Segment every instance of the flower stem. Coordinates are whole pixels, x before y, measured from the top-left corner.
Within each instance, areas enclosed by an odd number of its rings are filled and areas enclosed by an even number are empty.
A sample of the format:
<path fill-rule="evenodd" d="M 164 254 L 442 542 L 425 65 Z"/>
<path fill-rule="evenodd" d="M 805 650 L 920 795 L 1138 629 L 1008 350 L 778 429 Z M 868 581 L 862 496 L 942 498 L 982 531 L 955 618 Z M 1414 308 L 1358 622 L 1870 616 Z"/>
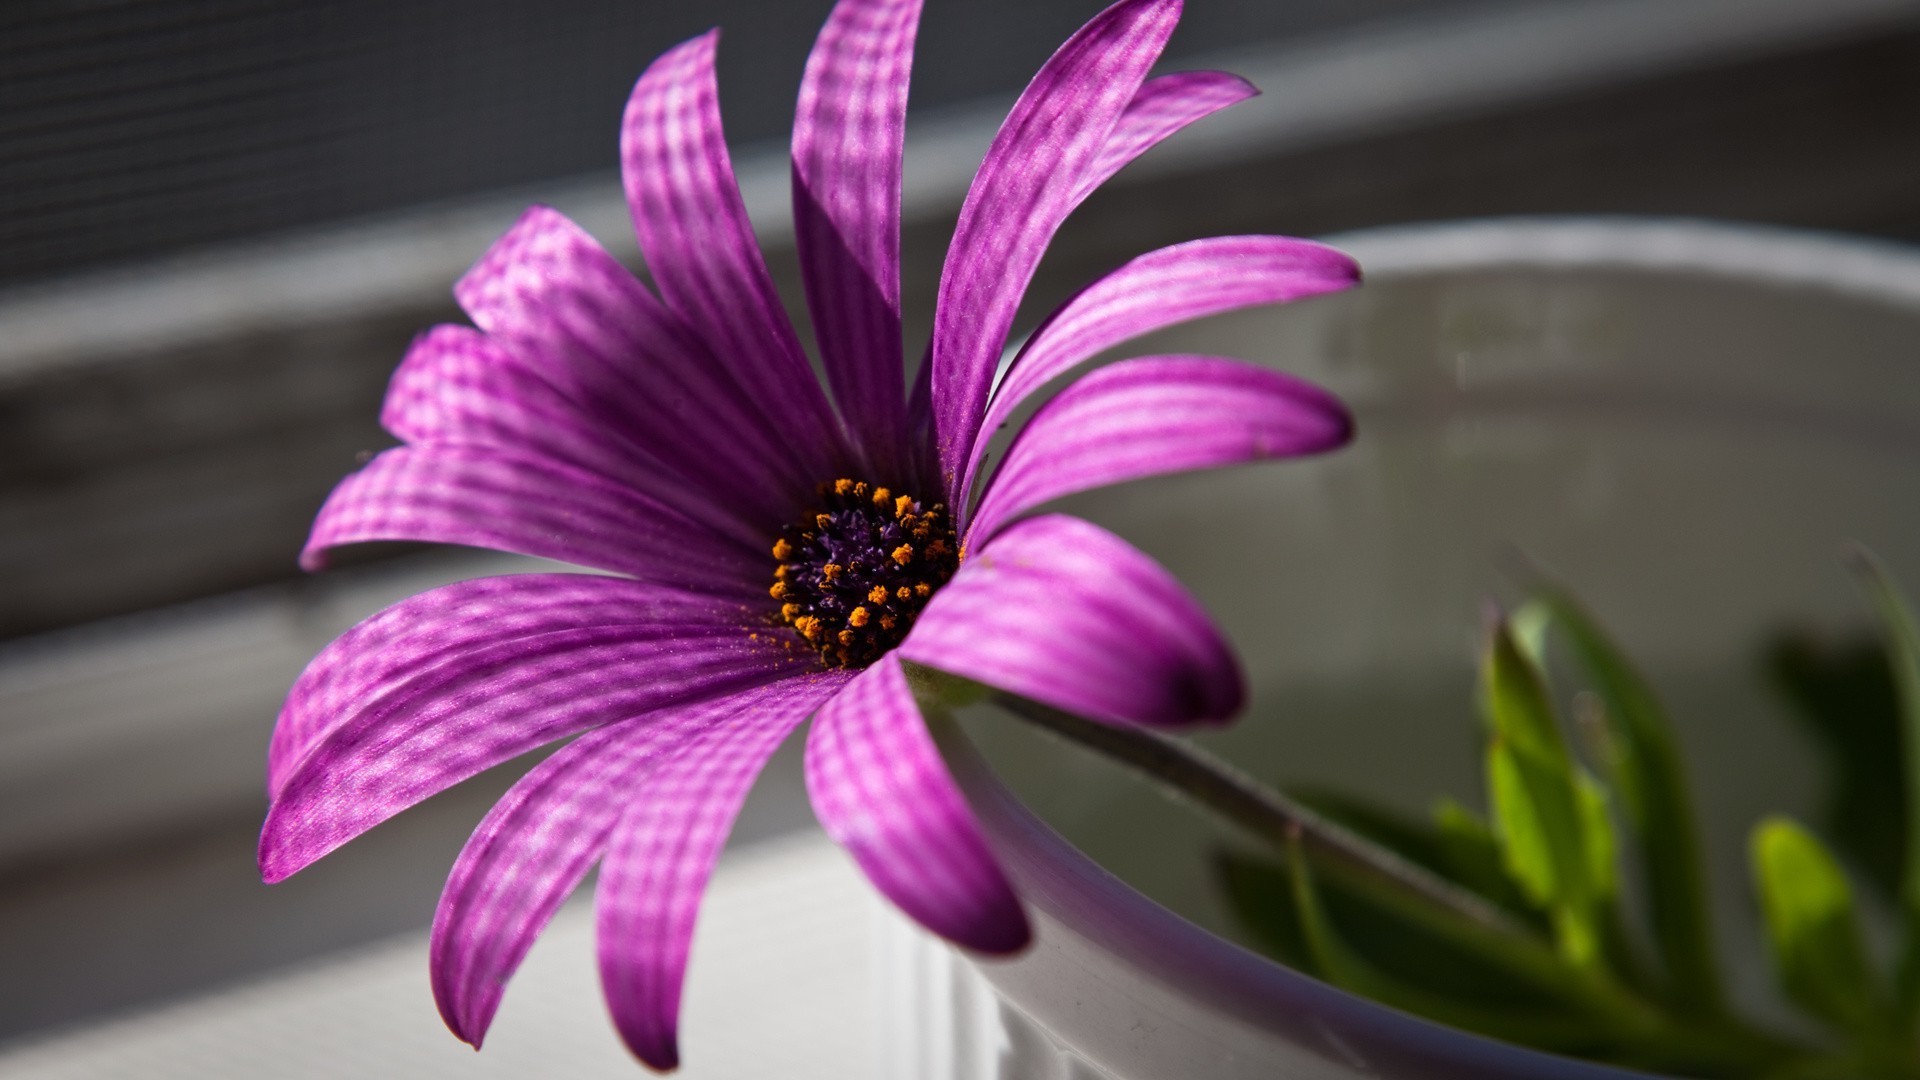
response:
<path fill-rule="evenodd" d="M 1499 908 L 1414 863 L 1363 838 L 1280 793 L 1263 786 L 1221 760 L 1192 745 L 1144 729 L 1103 724 L 1012 695 L 1000 695 L 998 704 L 1045 730 L 1134 768 L 1146 777 L 1208 809 L 1284 851 L 1294 837 L 1315 860 L 1414 895 L 1463 919 L 1497 932 L 1534 936 L 1529 928 Z"/>
<path fill-rule="evenodd" d="M 1121 763 L 1173 793 L 1186 798 L 1285 852 L 1296 845 L 1319 869 L 1408 917 L 1476 948 L 1477 954 L 1546 989 L 1580 1004 L 1599 1031 L 1621 1042 L 1700 1064 L 1711 1072 L 1747 1072 L 1808 1054 L 1807 1049 L 1727 1019 L 1692 1018 L 1679 1023 L 1603 970 L 1570 964 L 1544 936 L 1503 909 L 1263 785 L 1195 746 L 1151 731 L 1096 722 L 1023 698 L 1000 693 L 995 699 L 1002 707 L 1052 734 Z"/>
<path fill-rule="evenodd" d="M 1546 993 L 1575 1002 L 1597 1021 L 1624 1038 L 1644 1038 L 1661 1024 L 1658 1012 L 1601 970 L 1570 966 L 1545 937 L 1501 908 L 1345 828 L 1280 793 L 1264 787 L 1226 763 L 1189 744 L 1144 729 L 1103 724 L 1004 693 L 996 699 L 1005 708 L 1042 729 L 1132 768 L 1148 779 L 1218 815 L 1284 852 L 1295 842 L 1322 872 L 1440 934 L 1458 941 Z"/>

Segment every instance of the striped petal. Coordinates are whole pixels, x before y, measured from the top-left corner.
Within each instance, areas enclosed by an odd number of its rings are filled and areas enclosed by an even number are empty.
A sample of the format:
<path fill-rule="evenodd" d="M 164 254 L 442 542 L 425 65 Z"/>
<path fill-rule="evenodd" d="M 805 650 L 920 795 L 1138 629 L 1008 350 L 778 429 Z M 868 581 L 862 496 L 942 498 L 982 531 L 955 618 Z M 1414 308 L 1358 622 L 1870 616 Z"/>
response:
<path fill-rule="evenodd" d="M 778 297 L 749 222 L 724 140 L 714 73 L 717 29 L 667 51 L 641 75 L 626 108 L 621 135 L 622 169 L 627 199 L 641 250 L 664 300 L 704 343 L 721 368 L 729 372 L 749 399 L 774 410 L 775 431 L 792 443 L 785 456 L 799 463 L 808 485 L 837 474 L 842 458 L 838 423 Z"/>
<path fill-rule="evenodd" d="M 1008 953 L 1025 947 L 1032 933 L 1018 899 L 939 754 L 914 701 L 898 658 L 890 654 L 861 673 L 852 684 L 821 709 L 807 741 L 807 785 L 814 808 L 828 834 L 850 852 L 875 887 L 919 923 L 962 946 L 988 953 Z"/>
<path fill-rule="evenodd" d="M 455 862 L 437 909 L 432 938 L 430 967 L 435 998 L 444 1019 L 457 1036 L 478 1048 L 498 1008 L 506 984 L 542 930 L 603 852 L 608 836 L 655 765 L 697 736 L 738 713 L 754 691 L 665 710 L 591 731 L 535 767 L 500 800 L 474 833 Z"/>
<path fill-rule="evenodd" d="M 717 857 L 741 805 L 764 764 L 787 735 L 821 703 L 847 683 L 849 672 L 833 671 L 791 679 L 734 699 L 739 710 L 659 764 L 637 791 L 609 841 L 596 896 L 598 950 L 603 989 L 622 1039 L 641 1060 L 658 1069 L 672 1069 L 678 1062 L 676 1030 L 683 980 L 699 903 Z"/>
<path fill-rule="evenodd" d="M 545 558 L 743 599 L 762 593 L 769 560 L 737 539 L 726 537 L 623 485 L 558 461 L 476 446 L 430 445 L 387 450 L 337 485 L 318 515 L 300 561 L 309 571 L 325 568 L 328 549 L 352 543 L 401 540 L 463 545 Z"/>
<path fill-rule="evenodd" d="M 1089 523 L 1061 514 L 1021 520 L 969 555 L 956 575 L 929 603 L 897 652 L 901 658 L 945 671 L 1103 722 L 1167 726 L 1225 722 L 1242 707 L 1245 690 L 1240 668 L 1221 632 L 1196 602 L 1163 568 L 1116 536 Z"/>
<path fill-rule="evenodd" d="M 581 627 L 474 645 L 395 684 L 383 694 L 360 701 L 293 765 L 268 813 L 258 853 L 264 879 L 281 880 L 382 821 L 457 782 L 549 742 L 662 707 L 743 690 L 791 676 L 808 665 L 771 640 L 728 629 L 619 625 Z"/>
<path fill-rule="evenodd" d="M 443 662 L 459 663 L 466 654 L 484 646 L 578 628 L 628 625 L 637 627 L 740 628 L 757 622 L 753 611 L 738 604 L 622 578 L 579 574 L 519 574 L 462 581 L 410 597 L 367 618 L 330 643 L 307 666 L 289 691 L 270 740 L 268 763 L 269 794 L 278 796 L 295 767 L 328 732 L 352 719 L 363 704 L 400 689 L 423 672 Z"/>
<path fill-rule="evenodd" d="M 765 526 L 741 517 L 734 509 L 653 456 L 623 434 L 627 428 L 609 426 L 552 384 L 527 359 L 469 327 L 441 324 L 418 337 L 390 381 L 380 418 L 386 429 L 409 444 L 451 444 L 493 448 L 517 454 L 543 457 L 603 475 L 646 492 L 684 514 L 753 547 L 765 536 Z"/>
<path fill-rule="evenodd" d="M 1019 303 L 1051 237 L 1074 204 L 1080 178 L 1097 162 L 1115 125 L 1159 55 L 1179 18 L 1180 0 L 1121 0 L 1088 23 L 1060 48 L 1030 83 L 996 136 L 969 190 L 948 252 L 938 292 L 930 361 L 933 434 L 949 505 L 960 506 L 962 472 L 980 424 L 993 374 Z"/>
<path fill-rule="evenodd" d="M 764 522 L 784 522 L 795 510 L 793 494 L 807 495 L 819 477 L 784 424 L 785 408 L 754 396 L 673 312 L 577 225 L 550 208 L 533 206 L 458 283 L 454 292 L 465 310 L 492 339 L 526 359 L 527 364 L 602 428 L 635 443 L 658 466 L 758 512 Z"/>
<path fill-rule="evenodd" d="M 1237 361 L 1209 357 L 1171 356 L 1133 359 L 1107 366 L 1073 383 L 1038 411 L 1012 444 L 1005 459 L 983 493 L 966 535 L 970 546 L 986 542 L 1012 518 L 1060 496 L 1143 477 L 1322 452 L 1345 444 L 1351 436 L 1352 420 L 1340 401 L 1328 392 L 1295 377 Z"/>
<path fill-rule="evenodd" d="M 966 490 L 971 491 L 991 434 L 1007 421 L 1020 403 L 1054 379 L 1105 350 L 1142 335 L 1197 318 L 1252 306 L 1284 302 L 1348 288 L 1360 281 L 1360 269 L 1348 256 L 1324 245 L 1278 236 L 1231 236 L 1195 240 L 1144 254 L 1090 285 L 1053 312 L 1030 337 L 996 390 L 965 472 Z"/>
<path fill-rule="evenodd" d="M 808 59 L 793 134 L 793 200 L 796 238 L 808 303 L 827 376 L 843 414 L 877 481 L 904 482 L 905 403 L 900 304 L 900 222 L 901 168 L 909 74 L 921 0 L 842 0 L 834 8 Z"/>
<path fill-rule="evenodd" d="M 1249 82 L 1230 73 L 1212 71 L 1178 72 L 1145 81 L 1123 112 L 1099 155 L 1086 166 L 1072 200 L 1076 205 L 1140 155 L 1187 126 L 1218 111 L 1258 95 L 1259 91 Z"/>

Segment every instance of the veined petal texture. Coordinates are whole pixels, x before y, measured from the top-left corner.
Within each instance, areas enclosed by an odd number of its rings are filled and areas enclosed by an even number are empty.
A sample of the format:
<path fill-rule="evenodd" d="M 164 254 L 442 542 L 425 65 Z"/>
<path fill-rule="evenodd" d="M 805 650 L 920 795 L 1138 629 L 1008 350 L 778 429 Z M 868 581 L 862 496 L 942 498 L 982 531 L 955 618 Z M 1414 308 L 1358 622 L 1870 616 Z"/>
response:
<path fill-rule="evenodd" d="M 1054 379 L 1105 350 L 1142 335 L 1206 316 L 1253 306 L 1285 302 L 1349 288 L 1360 281 L 1360 270 L 1349 256 L 1325 245 L 1287 237 L 1250 235 L 1210 238 L 1169 246 L 1138 257 L 1080 291 L 1048 316 L 1030 337 L 996 389 L 966 469 L 967 491 L 975 480 L 990 435 L 1007 421 L 1020 403 Z"/>
<path fill-rule="evenodd" d="M 1257 89 L 1243 78 L 1225 72 L 1199 71 L 1174 73 L 1146 80 L 1126 107 L 1099 154 L 1087 166 L 1072 199 L 1076 205 L 1140 155 L 1192 123 L 1259 94 Z"/>
<path fill-rule="evenodd" d="M 793 206 L 798 252 L 822 363 L 852 438 L 880 482 L 904 483 L 907 448 L 900 301 L 900 211 L 902 155 L 911 57 L 921 4 L 919 0 L 842 0 L 834 8 L 807 62 L 793 133 Z"/>
<path fill-rule="evenodd" d="M 752 548 L 761 545 L 765 523 L 741 514 L 737 507 L 714 499 L 711 489 L 659 461 L 639 443 L 625 437 L 626 428 L 609 427 L 580 403 L 558 389 L 523 356 L 470 327 L 441 324 L 418 337 L 390 380 L 380 419 L 389 432 L 412 445 L 447 444 L 494 448 L 517 455 L 543 457 L 599 474 L 636 489 Z"/>
<path fill-rule="evenodd" d="M 811 801 L 827 833 L 850 852 L 875 887 L 923 926 L 963 946 L 986 953 L 1008 953 L 1025 947 L 1032 933 L 1018 899 L 939 754 L 915 702 L 897 656 L 887 656 L 862 672 L 850 686 L 823 707 L 808 737 L 806 777 Z"/>
<path fill-rule="evenodd" d="M 967 535 L 971 544 L 987 543 L 1007 521 L 1046 502 L 1068 494 L 1143 477 L 1322 452 L 1346 444 L 1353 423 L 1342 403 L 1332 394 L 1298 378 L 1238 361 L 1210 357 L 1170 356 L 1131 359 L 1108 366 L 1075 381 L 1038 411 L 1022 430 L 983 493 Z"/>
<path fill-rule="evenodd" d="M 480 824 L 456 860 L 437 909 L 433 930 L 430 968 L 435 997 L 444 1018 L 456 1035 L 478 1047 L 497 1010 L 507 982 L 539 934 L 603 852 L 612 827 L 643 793 L 653 767 L 693 739 L 751 707 L 766 692 L 751 690 L 685 706 L 668 708 L 591 731 L 548 758 L 514 785 Z"/>
<path fill-rule="evenodd" d="M 786 429 L 776 413 L 639 280 L 574 223 L 550 208 L 533 206 L 457 284 L 455 292 L 463 308 L 491 338 L 526 357 L 528 364 L 601 424 L 642 446 L 661 467 L 697 482 L 772 521 L 782 521 L 796 509 L 776 482 L 815 483 L 820 463 L 807 460 L 820 447 Z"/>
<path fill-rule="evenodd" d="M 714 70 L 717 29 L 683 43 L 661 56 L 640 76 L 626 109 L 621 134 L 622 175 L 639 246 L 664 300 L 705 343 L 717 366 L 732 373 L 746 400 L 772 409 L 770 431 L 791 442 L 785 456 L 799 464 L 809 485 L 837 473 L 843 460 L 838 423 L 776 292 L 747 215 L 724 140 Z"/>
<path fill-rule="evenodd" d="M 968 556 L 951 582 L 928 603 L 897 655 L 1102 722 L 1168 726 L 1224 722 L 1244 705 L 1244 680 L 1227 640 L 1200 606 L 1166 570 L 1118 537 L 1085 521 L 1063 515 L 1046 515 L 1015 523 Z"/>
<path fill-rule="evenodd" d="M 745 796 L 767 760 L 788 734 L 825 700 L 846 685 L 851 673 L 836 670 L 792 678 L 733 699 L 739 710 L 682 747 L 652 770 L 610 838 L 596 894 L 599 963 L 604 991 L 622 1039 L 641 1060 L 658 1069 L 672 1069 L 678 1062 L 676 1028 L 683 982 L 698 907 L 711 871 Z"/>
<path fill-rule="evenodd" d="M 309 570 L 325 568 L 327 549 L 361 541 L 400 540 L 463 545 L 552 559 L 743 600 L 761 594 L 768 560 L 739 541 L 691 520 L 643 494 L 598 475 L 557 461 L 488 447 L 428 444 L 387 450 L 339 483 L 317 516 L 300 563 Z"/>
<path fill-rule="evenodd" d="M 488 577 L 453 583 L 407 598 L 367 618 L 331 642 L 307 666 L 290 689 L 271 737 L 268 759 L 269 794 L 277 797 L 294 767 L 330 729 L 351 720 L 362 704 L 395 690 L 428 669 L 445 662 L 458 663 L 464 654 L 486 645 L 583 627 L 627 626 L 725 629 L 753 625 L 755 615 L 741 604 L 622 578 L 584 574 L 542 573 Z"/>
<path fill-rule="evenodd" d="M 933 435 L 948 505 L 960 506 L 965 463 L 979 428 L 991 381 L 1019 303 L 1050 239 L 1075 203 L 1080 178 L 1098 158 L 1112 130 L 1170 37 L 1182 9 L 1179 0 L 1121 0 L 1086 24 L 1053 55 L 1022 94 L 989 149 L 964 202 L 941 276 L 929 363 Z"/>
<path fill-rule="evenodd" d="M 476 643 L 391 683 L 382 693 L 353 702 L 351 715 L 331 725 L 289 769 L 268 813 L 260 844 L 261 871 L 269 882 L 285 878 L 362 832 L 454 783 L 557 739 L 660 708 L 748 689 L 794 675 L 807 666 L 769 636 L 704 625 L 591 625 Z"/>

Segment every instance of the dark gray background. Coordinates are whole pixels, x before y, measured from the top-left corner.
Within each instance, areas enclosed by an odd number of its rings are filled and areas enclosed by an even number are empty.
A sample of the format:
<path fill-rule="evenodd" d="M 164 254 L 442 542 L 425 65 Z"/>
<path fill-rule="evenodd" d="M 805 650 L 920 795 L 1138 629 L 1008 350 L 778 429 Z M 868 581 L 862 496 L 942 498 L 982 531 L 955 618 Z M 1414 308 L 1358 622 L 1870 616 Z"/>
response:
<path fill-rule="evenodd" d="M 275 229 L 300 226 L 607 168 L 612 161 L 620 109 L 644 63 L 671 45 L 715 25 L 724 27 L 720 74 L 729 135 L 738 142 L 784 136 L 808 43 L 830 5 L 823 0 L 560 0 L 344 0 L 17 0 L 0 6 L 0 283 Z M 1023 0 L 935 1 L 925 13 L 923 50 L 912 87 L 916 107 L 934 107 L 1015 90 L 1098 4 Z M 1206 0 L 1191 4 L 1172 49 L 1172 57 L 1352 25 L 1410 11 L 1469 5 L 1451 0 Z"/>

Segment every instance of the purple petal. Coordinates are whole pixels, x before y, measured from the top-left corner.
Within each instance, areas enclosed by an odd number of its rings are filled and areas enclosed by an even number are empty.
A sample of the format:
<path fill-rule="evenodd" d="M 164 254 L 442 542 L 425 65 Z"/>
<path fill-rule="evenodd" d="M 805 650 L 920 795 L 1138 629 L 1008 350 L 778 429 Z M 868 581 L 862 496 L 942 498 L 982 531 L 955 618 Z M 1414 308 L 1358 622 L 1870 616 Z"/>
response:
<path fill-rule="evenodd" d="M 841 471 L 840 428 L 778 297 L 749 222 L 724 141 L 713 72 L 717 29 L 680 45 L 660 57 L 640 76 L 626 109 L 621 134 L 622 168 L 627 198 L 641 250 L 665 301 L 693 330 L 751 399 L 780 421 L 773 431 L 792 444 L 786 454 L 804 466 L 809 484 L 830 479 Z"/>
<path fill-rule="evenodd" d="M 1170 36 L 1180 14 L 1180 0 L 1122 0 L 1095 17 L 1060 48 L 1030 83 L 996 136 L 965 200 L 941 276 L 933 331 L 931 393 L 935 442 L 949 505 L 960 506 L 962 473 L 979 425 L 993 375 L 1019 302 L 1051 237 L 1074 204 L 1080 178 L 1098 160 L 1115 125 Z"/>
<path fill-rule="evenodd" d="M 700 898 L 737 812 L 764 763 L 794 727 L 849 680 L 850 672 L 832 671 L 791 679 L 735 699 L 740 710 L 660 763 L 637 791 L 609 841 L 596 896 L 599 963 L 605 995 L 622 1039 L 641 1060 L 658 1069 L 672 1069 L 678 1061 L 676 1029 L 683 980 Z"/>
<path fill-rule="evenodd" d="M 1259 91 L 1249 82 L 1230 73 L 1211 71 L 1173 73 L 1146 81 L 1127 106 L 1099 154 L 1084 171 L 1073 198 L 1076 205 L 1133 160 L 1179 130 L 1218 111 L 1258 95 Z"/>
<path fill-rule="evenodd" d="M 854 437 L 881 482 L 901 482 L 905 442 L 904 359 L 900 319 L 900 222 L 901 166 L 909 74 L 921 0 L 843 0 L 835 6 L 808 60 L 793 133 L 793 196 L 796 238 L 808 303 L 827 376 Z"/>
<path fill-rule="evenodd" d="M 622 434 L 628 429 L 610 425 L 558 390 L 528 360 L 469 327 L 441 324 L 417 338 L 391 380 L 382 410 L 382 423 L 391 433 L 412 444 L 456 444 L 501 449 L 517 454 L 544 457 L 598 473 L 651 494 L 683 513 L 752 546 L 759 546 L 767 532 L 764 524 L 743 519 L 732 507 L 663 464 Z"/>
<path fill-rule="evenodd" d="M 779 402 L 756 398 L 641 282 L 576 225 L 552 209 L 535 206 L 456 285 L 456 296 L 475 322 L 601 427 L 634 443 L 659 467 L 707 487 L 719 499 L 740 503 L 777 527 L 798 511 L 793 495 L 809 496 L 823 466 L 809 460 L 784 421 L 790 414 Z"/>
<path fill-rule="evenodd" d="M 1019 404 L 1050 381 L 1109 348 L 1145 334 L 1200 317 L 1252 306 L 1284 302 L 1348 288 L 1360 281 L 1360 269 L 1348 256 L 1324 245 L 1278 236 L 1228 236 L 1181 243 L 1142 255 L 1087 287 L 1052 313 L 1029 338 L 996 390 L 980 431 L 987 436 L 1007 421 Z M 970 453 L 963 490 L 971 490 L 989 439 L 981 437 Z"/>
<path fill-rule="evenodd" d="M 813 806 L 828 834 L 850 852 L 876 888 L 923 926 L 967 948 L 996 954 L 1018 951 L 1030 941 L 1031 931 L 1019 901 L 988 846 L 978 824 L 946 768 L 918 710 L 898 659 L 890 654 L 861 673 L 848 688 L 823 707 L 811 731 L 807 747 L 807 783 Z"/>
<path fill-rule="evenodd" d="M 772 562 L 768 557 L 685 517 L 641 493 L 600 476 L 557 461 L 475 446 L 429 445 L 388 450 L 340 482 L 319 513 L 300 562 L 310 571 L 324 568 L 328 548 L 374 540 L 407 540 L 463 545 L 548 558 L 743 599 L 763 593 Z"/>
<path fill-rule="evenodd" d="M 1075 492 L 1145 477 L 1325 451 L 1345 444 L 1351 436 L 1352 420 L 1338 398 L 1298 378 L 1238 361 L 1207 357 L 1170 356 L 1133 359 L 1107 366 L 1074 382 L 1038 411 L 1009 448 L 1007 456 L 987 486 L 964 535 L 971 545 L 988 541 L 1006 521 L 1047 501 Z"/>
<path fill-rule="evenodd" d="M 741 628 L 614 625 L 581 627 L 475 644 L 394 682 L 383 694 L 352 703 L 350 715 L 333 724 L 290 771 L 268 814 L 258 853 L 263 877 L 270 882 L 283 879 L 390 816 L 468 777 L 556 739 L 663 707 L 735 692 L 791 676 L 809 666 L 766 634 L 754 636 Z"/>
<path fill-rule="evenodd" d="M 362 621 L 329 644 L 307 666 L 288 693 L 270 741 L 268 766 L 269 794 L 279 795 L 293 769 L 326 733 L 351 720 L 361 706 L 399 688 L 426 669 L 488 645 L 584 627 L 630 625 L 729 628 L 753 624 L 754 611 L 734 603 L 622 578 L 577 574 L 522 574 L 462 581 L 410 597 Z"/>
<path fill-rule="evenodd" d="M 1073 517 L 1050 515 L 1017 522 L 967 557 L 955 577 L 930 601 L 897 653 L 901 658 L 958 675 L 1099 721 L 1166 726 L 1226 721 L 1243 706 L 1244 686 L 1239 666 L 1221 632 L 1193 598 L 1161 567 L 1113 534 Z"/>
<path fill-rule="evenodd" d="M 607 837 L 653 766 L 702 732 L 738 713 L 754 691 L 665 710 L 591 731 L 532 769 L 498 802 L 471 837 L 455 863 L 435 914 L 430 965 L 435 997 L 444 1019 L 457 1036 L 478 1047 L 499 1005 L 506 984 L 537 936 L 605 849 Z"/>

